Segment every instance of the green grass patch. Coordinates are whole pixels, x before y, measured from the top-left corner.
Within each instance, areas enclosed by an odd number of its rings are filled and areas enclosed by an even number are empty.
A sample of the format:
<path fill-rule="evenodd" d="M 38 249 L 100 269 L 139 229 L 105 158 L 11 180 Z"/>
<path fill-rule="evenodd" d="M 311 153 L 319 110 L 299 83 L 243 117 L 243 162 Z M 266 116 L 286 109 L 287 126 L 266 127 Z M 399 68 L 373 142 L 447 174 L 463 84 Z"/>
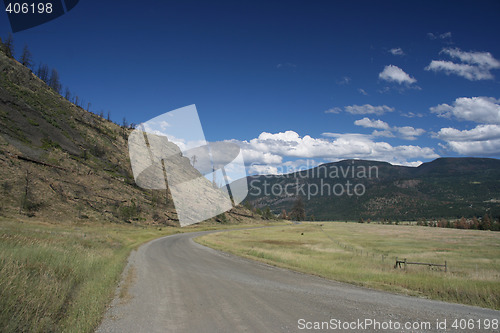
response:
<path fill-rule="evenodd" d="M 382 290 L 429 298 L 496 309 L 500 309 L 500 233 L 488 231 L 466 230 L 405 226 L 331 222 L 333 223 L 304 223 L 300 225 L 251 230 L 234 231 L 207 235 L 197 239 L 198 243 L 238 255 L 306 273 L 312 274 L 335 280 Z M 407 261 L 441 264 L 448 263 L 448 273 L 441 268 L 431 268 L 424 266 L 408 265 L 406 270 L 394 268 L 396 257 L 409 259 Z"/>

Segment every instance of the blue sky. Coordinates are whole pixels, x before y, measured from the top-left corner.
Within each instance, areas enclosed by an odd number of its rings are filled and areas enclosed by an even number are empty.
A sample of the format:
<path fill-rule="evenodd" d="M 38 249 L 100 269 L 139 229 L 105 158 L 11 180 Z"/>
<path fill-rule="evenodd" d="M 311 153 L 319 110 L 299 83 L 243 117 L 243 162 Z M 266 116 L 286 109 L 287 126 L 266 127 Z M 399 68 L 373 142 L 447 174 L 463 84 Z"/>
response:
<path fill-rule="evenodd" d="M 500 19 L 500 1 L 351 1 L 343 3 L 332 1 L 219 1 L 209 2 L 177 1 L 81 1 L 72 11 L 46 24 L 14 34 L 16 57 L 27 43 L 37 64 L 41 61 L 58 70 L 63 84 L 85 101 L 92 103 L 91 112 L 111 112 L 112 119 L 121 124 L 123 116 L 130 122 L 139 123 L 171 110 L 196 103 L 207 141 L 231 140 L 242 146 L 250 172 L 275 172 L 302 164 L 312 164 L 349 158 L 382 160 L 405 165 L 417 165 L 441 156 L 475 156 L 500 157 Z M 5 38 L 11 30 L 5 12 L 0 14 L 0 37 Z"/>

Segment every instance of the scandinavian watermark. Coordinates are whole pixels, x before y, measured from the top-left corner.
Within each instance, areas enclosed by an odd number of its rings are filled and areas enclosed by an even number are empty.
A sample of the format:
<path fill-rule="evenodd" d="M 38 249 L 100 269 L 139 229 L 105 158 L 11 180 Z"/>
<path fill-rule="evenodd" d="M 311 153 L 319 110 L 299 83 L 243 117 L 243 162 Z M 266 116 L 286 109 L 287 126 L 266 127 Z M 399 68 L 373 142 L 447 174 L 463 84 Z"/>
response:
<path fill-rule="evenodd" d="M 304 165 L 293 168 L 287 166 L 280 170 L 281 174 L 275 175 L 265 175 L 251 178 L 249 182 L 250 189 L 248 195 L 256 197 L 264 196 L 285 197 L 291 197 L 300 196 L 309 199 L 316 196 L 341 196 L 356 197 L 363 196 L 366 192 L 366 184 L 368 180 L 378 179 L 379 175 L 379 169 L 377 165 L 368 165 L 353 160 L 339 165 L 333 164 L 323 164 L 312 168 L 308 162 Z"/>

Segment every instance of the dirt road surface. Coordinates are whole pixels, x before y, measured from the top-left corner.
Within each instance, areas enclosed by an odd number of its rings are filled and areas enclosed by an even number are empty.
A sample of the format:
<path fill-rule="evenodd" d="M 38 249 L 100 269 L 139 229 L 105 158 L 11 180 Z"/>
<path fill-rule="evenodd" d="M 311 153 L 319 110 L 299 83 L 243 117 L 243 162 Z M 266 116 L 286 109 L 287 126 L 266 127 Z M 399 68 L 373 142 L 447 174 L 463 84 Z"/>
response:
<path fill-rule="evenodd" d="M 500 311 L 491 310 L 392 294 L 344 284 L 259 263 L 210 249 L 194 242 L 193 239 L 207 232 L 174 235 L 155 240 L 142 246 L 131 255 L 124 277 L 126 289 L 113 302 L 97 332 L 183 332 L 194 333 L 226 332 L 230 333 L 247 332 L 489 332 L 500 330 L 483 330 L 484 325 L 493 320 L 500 320 Z M 473 329 L 452 328 L 455 319 L 462 320 L 456 324 L 472 323 Z"/>

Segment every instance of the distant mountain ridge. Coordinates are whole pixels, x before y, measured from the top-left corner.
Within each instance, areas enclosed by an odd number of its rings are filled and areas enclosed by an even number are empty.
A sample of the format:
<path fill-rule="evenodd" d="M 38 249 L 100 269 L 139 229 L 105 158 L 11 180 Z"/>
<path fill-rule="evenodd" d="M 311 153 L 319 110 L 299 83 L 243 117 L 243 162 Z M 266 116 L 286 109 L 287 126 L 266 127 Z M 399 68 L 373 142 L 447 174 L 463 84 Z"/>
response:
<path fill-rule="evenodd" d="M 257 207 L 269 206 L 276 214 L 284 210 L 289 211 L 298 196 L 303 196 L 307 215 L 320 220 L 369 219 L 388 219 L 449 218 L 481 216 L 487 213 L 493 216 L 500 216 L 500 160 L 491 158 L 439 158 L 416 167 L 396 166 L 385 162 L 361 160 L 345 160 L 321 165 L 311 169 L 280 176 L 267 175 L 251 176 L 246 179 L 249 185 L 250 193 L 246 200 Z M 371 175 L 367 174 L 371 167 Z"/>

